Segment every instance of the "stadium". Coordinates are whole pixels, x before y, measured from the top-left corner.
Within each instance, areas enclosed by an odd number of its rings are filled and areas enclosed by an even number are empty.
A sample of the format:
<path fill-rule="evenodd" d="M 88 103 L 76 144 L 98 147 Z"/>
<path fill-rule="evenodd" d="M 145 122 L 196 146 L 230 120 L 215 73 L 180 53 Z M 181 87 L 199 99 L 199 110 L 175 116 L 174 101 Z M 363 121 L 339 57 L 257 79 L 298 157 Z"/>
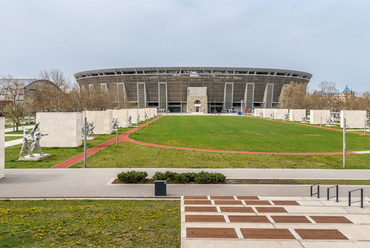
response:
<path fill-rule="evenodd" d="M 267 108 L 274 108 L 278 103 L 283 87 L 291 82 L 308 84 L 313 74 L 300 71 L 277 69 L 255 68 L 217 67 L 154 67 L 150 68 L 124 68 L 93 70 L 76 73 L 75 77 L 81 89 L 88 90 L 89 94 L 98 91 L 105 91 L 111 94 L 112 99 L 116 102 L 118 109 L 124 103 L 129 103 L 133 106 L 141 108 L 152 107 L 164 112 L 182 112 L 186 113 L 199 112 L 208 113 L 219 112 L 229 112 L 242 109 Z"/>

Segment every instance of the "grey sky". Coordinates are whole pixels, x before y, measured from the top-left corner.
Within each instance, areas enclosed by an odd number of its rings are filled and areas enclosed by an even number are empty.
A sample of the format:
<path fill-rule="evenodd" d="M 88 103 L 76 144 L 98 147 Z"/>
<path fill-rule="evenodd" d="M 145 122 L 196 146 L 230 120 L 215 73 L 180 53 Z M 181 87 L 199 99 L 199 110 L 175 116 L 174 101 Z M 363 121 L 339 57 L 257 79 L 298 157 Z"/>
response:
<path fill-rule="evenodd" d="M 73 73 L 87 70 L 126 67 L 177 66 L 228 66 L 288 69 L 308 72 L 314 75 L 309 85 L 310 89 L 316 89 L 321 81 L 335 81 L 339 90 L 343 90 L 347 84 L 354 90 L 359 92 L 370 90 L 370 81 L 367 75 L 370 67 L 370 1 L 366 0 L 349 1 L 317 0 L 306 1 L 288 0 L 260 0 L 256 1 L 240 0 L 197 0 L 191 1 L 149 0 L 145 1 L 137 0 L 126 1 L 120 0 L 66 0 L 62 1 L 52 0 L 0 0 L 0 75 L 11 75 L 15 77 L 37 77 L 40 71 L 50 69 L 60 69 L 74 82 Z"/>

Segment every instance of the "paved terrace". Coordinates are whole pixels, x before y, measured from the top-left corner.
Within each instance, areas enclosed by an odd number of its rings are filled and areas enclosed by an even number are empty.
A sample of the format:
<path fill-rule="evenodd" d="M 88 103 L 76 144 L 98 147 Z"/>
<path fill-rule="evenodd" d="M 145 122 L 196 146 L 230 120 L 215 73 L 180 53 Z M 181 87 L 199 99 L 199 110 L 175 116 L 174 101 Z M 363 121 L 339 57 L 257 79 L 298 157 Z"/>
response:
<path fill-rule="evenodd" d="M 135 169 L 131 168 L 85 169 L 6 169 L 4 178 L 0 179 L 0 198 L 140 198 L 149 198 L 154 197 L 154 184 L 110 184 L 120 172 L 129 170 L 144 171 L 148 172 L 148 177 L 152 177 L 156 171 L 164 172 L 168 170 L 179 172 L 199 172 L 203 169 L 172 169 L 163 168 Z M 187 185 L 179 184 L 167 184 L 167 193 L 168 197 L 179 198 L 184 195 L 192 196 L 193 195 L 248 195 L 271 196 L 295 196 L 304 197 L 309 196 L 309 185 L 241 185 L 226 184 L 212 185 L 201 185 L 191 184 Z M 320 170 L 268 169 L 204 169 L 209 172 L 220 172 L 227 176 L 228 179 L 238 179 L 242 178 L 249 179 L 263 178 L 286 179 L 300 178 L 307 179 L 370 179 L 370 170 Z M 343 186 L 340 186 L 340 197 L 348 197 L 348 190 L 364 187 L 364 196 L 370 196 L 370 186 Z M 321 196 L 325 198 L 327 186 L 321 186 Z"/>

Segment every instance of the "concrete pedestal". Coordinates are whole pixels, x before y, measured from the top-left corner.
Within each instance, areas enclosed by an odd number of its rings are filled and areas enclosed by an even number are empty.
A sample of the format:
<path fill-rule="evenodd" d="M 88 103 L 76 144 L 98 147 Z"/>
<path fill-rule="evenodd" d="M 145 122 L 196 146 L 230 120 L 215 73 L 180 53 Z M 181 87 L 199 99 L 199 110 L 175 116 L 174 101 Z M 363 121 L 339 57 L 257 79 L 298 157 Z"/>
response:
<path fill-rule="evenodd" d="M 38 154 L 33 154 L 33 157 L 31 157 L 28 155 L 20 158 L 16 161 L 39 161 L 47 158 L 51 156 L 50 154 L 46 154 L 42 155 Z"/>

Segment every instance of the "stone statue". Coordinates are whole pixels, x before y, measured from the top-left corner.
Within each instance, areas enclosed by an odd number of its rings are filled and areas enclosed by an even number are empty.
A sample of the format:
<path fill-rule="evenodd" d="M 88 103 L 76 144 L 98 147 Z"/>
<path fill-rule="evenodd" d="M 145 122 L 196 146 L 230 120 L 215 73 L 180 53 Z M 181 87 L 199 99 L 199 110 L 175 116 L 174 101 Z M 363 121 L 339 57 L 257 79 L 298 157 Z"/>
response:
<path fill-rule="evenodd" d="M 31 149 L 32 153 L 35 149 L 38 149 L 40 156 L 43 156 L 44 154 L 43 152 L 42 154 L 41 146 L 39 142 L 40 142 L 42 136 L 46 136 L 49 134 L 43 134 L 40 132 L 39 123 L 35 126 L 35 131 L 33 137 L 33 141 L 31 145 Z"/>
<path fill-rule="evenodd" d="M 302 122 L 305 123 L 306 121 L 306 117 L 305 113 L 302 117 Z"/>
<path fill-rule="evenodd" d="M 92 136 L 90 135 L 94 136 L 94 131 L 93 131 L 95 127 L 93 124 L 93 122 L 88 122 L 87 125 L 87 132 L 86 130 L 87 137 Z M 82 128 L 82 137 L 84 137 L 85 130 L 85 126 L 83 123 Z"/>
<path fill-rule="evenodd" d="M 20 158 L 24 158 L 23 155 L 23 154 L 26 148 L 30 157 L 34 157 L 33 155 L 33 151 L 36 149 L 38 149 L 40 156 L 41 156 L 45 155 L 43 154 L 41 148 L 40 143 L 39 143 L 42 136 L 45 136 L 49 134 L 41 134 L 40 131 L 39 124 L 41 123 L 39 123 L 35 125 L 35 126 L 32 130 L 28 136 L 28 131 L 29 130 L 25 129 L 24 130 L 23 142 L 20 154 Z M 32 141 L 32 143 L 30 147 L 28 143 L 30 141 Z"/>
<path fill-rule="evenodd" d="M 289 114 L 288 113 L 284 113 L 284 118 L 283 116 L 284 120 L 288 120 L 289 116 Z"/>
<path fill-rule="evenodd" d="M 20 157 L 18 158 L 24 158 L 23 155 L 23 154 L 25 150 L 26 148 L 30 157 L 34 157 L 32 153 L 32 151 L 28 143 L 30 141 L 32 141 L 32 137 L 28 133 L 29 130 L 25 128 L 22 130 L 24 130 L 23 139 L 22 147 L 20 153 Z"/>
<path fill-rule="evenodd" d="M 327 125 L 334 125 L 335 123 L 334 122 L 334 118 L 330 117 L 326 119 Z"/>
<path fill-rule="evenodd" d="M 118 129 L 118 123 L 119 125 L 118 118 L 113 118 L 112 123 L 112 129 L 114 130 Z"/>
<path fill-rule="evenodd" d="M 131 116 L 128 116 L 128 124 L 131 124 Z"/>

